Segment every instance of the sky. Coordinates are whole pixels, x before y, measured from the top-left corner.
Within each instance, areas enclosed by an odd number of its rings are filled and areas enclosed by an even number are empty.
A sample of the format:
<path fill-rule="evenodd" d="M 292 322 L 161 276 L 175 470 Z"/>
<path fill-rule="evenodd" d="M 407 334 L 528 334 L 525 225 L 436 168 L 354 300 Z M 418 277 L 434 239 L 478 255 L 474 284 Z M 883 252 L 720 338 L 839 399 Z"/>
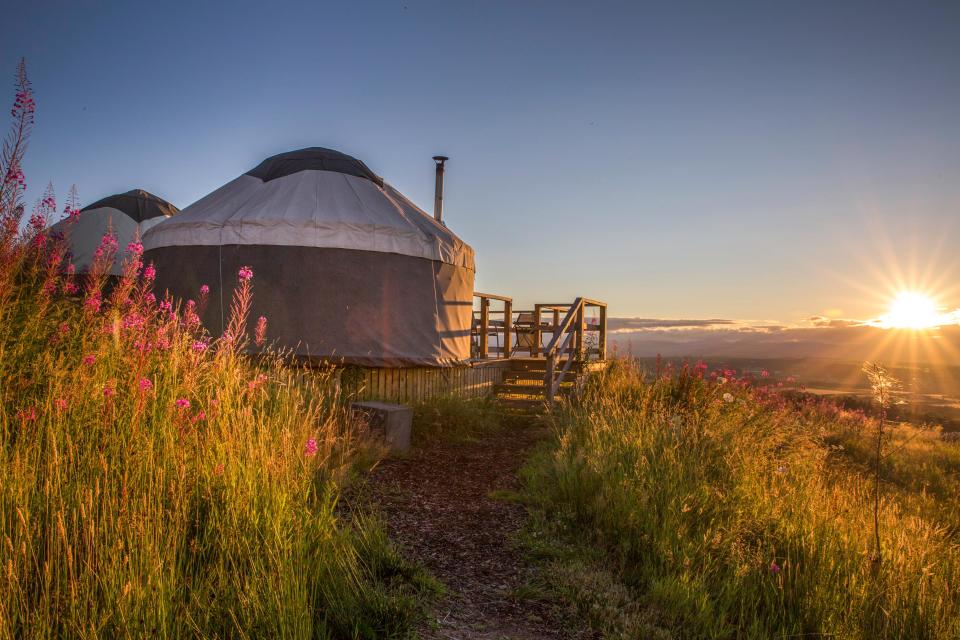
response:
<path fill-rule="evenodd" d="M 611 317 L 671 320 L 716 319 L 755 325 L 814 326 L 817 318 L 868 319 L 881 314 L 894 288 L 925 288 L 948 310 L 960 306 L 960 254 L 960 10 L 958 2 L 647 3 L 631 2 L 231 2 L 51 2 L 36 0 L 5 11 L 0 64 L 12 77 L 19 57 L 26 57 L 38 104 L 36 126 L 25 167 L 32 200 L 52 180 L 61 199 L 75 182 L 83 204 L 139 186 L 184 207 L 276 153 L 316 144 L 354 154 L 427 211 L 432 211 L 434 154 L 447 154 L 444 221 L 477 251 L 477 290 L 513 296 L 520 306 L 584 296 L 608 301 Z"/>

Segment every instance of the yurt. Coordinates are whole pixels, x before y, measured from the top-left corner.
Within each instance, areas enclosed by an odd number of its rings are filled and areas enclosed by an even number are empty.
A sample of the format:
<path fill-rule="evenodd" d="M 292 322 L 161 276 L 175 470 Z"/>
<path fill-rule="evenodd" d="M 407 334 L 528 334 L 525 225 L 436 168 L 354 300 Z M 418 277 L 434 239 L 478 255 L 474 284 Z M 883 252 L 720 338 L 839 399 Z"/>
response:
<path fill-rule="evenodd" d="M 179 299 L 196 299 L 203 284 L 211 289 L 202 319 L 210 331 L 219 336 L 228 320 L 230 301 L 242 266 L 254 270 L 251 324 L 261 315 L 268 319 L 267 338 L 274 347 L 308 358 L 373 367 L 450 366 L 469 359 L 475 252 L 446 227 L 412 203 L 359 160 L 337 151 L 316 147 L 275 155 L 181 211 L 179 215 L 144 234 L 145 262 L 153 262 L 157 270 L 156 291 L 166 290 Z"/>
<path fill-rule="evenodd" d="M 100 244 L 102 238 L 110 229 L 117 239 L 121 251 L 138 237 L 142 237 L 148 229 L 174 215 L 179 211 L 175 206 L 156 196 L 141 189 L 135 189 L 124 193 L 108 196 L 82 209 L 76 219 L 61 220 L 50 229 L 52 233 L 62 234 L 68 245 L 72 256 L 72 262 L 78 274 L 87 272 L 92 264 L 94 252 Z M 122 260 L 118 257 L 111 268 L 110 275 L 117 276 L 122 275 Z"/>

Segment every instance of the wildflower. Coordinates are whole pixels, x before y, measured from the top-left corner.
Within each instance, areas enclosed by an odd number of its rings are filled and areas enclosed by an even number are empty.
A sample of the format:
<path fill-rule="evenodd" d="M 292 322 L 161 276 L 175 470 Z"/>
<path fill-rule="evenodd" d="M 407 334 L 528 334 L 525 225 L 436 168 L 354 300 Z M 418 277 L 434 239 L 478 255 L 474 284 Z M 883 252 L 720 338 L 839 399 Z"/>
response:
<path fill-rule="evenodd" d="M 151 292 L 146 294 L 144 298 L 147 303 L 152 305 L 156 303 L 156 297 L 154 293 Z"/>
<path fill-rule="evenodd" d="M 54 405 L 59 411 L 63 411 L 67 409 L 68 405 L 67 401 L 63 398 L 59 397 L 54 400 Z"/>
<path fill-rule="evenodd" d="M 716 380 L 717 383 L 723 385 L 721 384 L 725 384 L 727 381 L 728 380 L 724 377 L 718 377 Z"/>
<path fill-rule="evenodd" d="M 88 366 L 93 364 L 96 360 L 96 356 L 93 354 L 89 354 L 83 358 L 83 364 Z"/>
<path fill-rule="evenodd" d="M 318 450 L 318 446 L 316 441 L 314 438 L 310 438 L 305 442 L 304 453 L 305 457 L 311 457 L 315 455 Z"/>
<path fill-rule="evenodd" d="M 769 370 L 763 369 L 760 374 L 762 378 L 766 378 L 770 376 Z"/>
<path fill-rule="evenodd" d="M 64 335 L 68 333 L 70 329 L 70 326 L 68 322 L 63 322 L 59 325 L 58 330 L 60 334 Z"/>
<path fill-rule="evenodd" d="M 248 281 L 252 279 L 253 275 L 253 269 L 249 266 L 244 266 L 240 268 L 238 274 L 238 278 L 242 281 Z"/>
<path fill-rule="evenodd" d="M 165 299 L 165 300 L 161 301 L 158 305 L 159 310 L 163 313 L 170 313 L 172 310 L 172 304 L 169 300 Z"/>
<path fill-rule="evenodd" d="M 145 377 L 140 379 L 139 383 L 139 387 L 142 392 L 146 393 L 150 391 L 153 387 L 152 381 Z"/>
<path fill-rule="evenodd" d="M 95 313 L 99 312 L 101 308 L 102 301 L 99 294 L 93 294 L 84 301 L 84 305 L 90 312 Z"/>
<path fill-rule="evenodd" d="M 777 563 L 775 560 L 771 562 L 769 568 L 770 573 L 774 575 L 778 575 L 781 571 L 781 567 Z"/>
<path fill-rule="evenodd" d="M 68 295 L 74 295 L 78 293 L 79 289 L 77 285 L 72 282 L 66 282 L 63 287 L 64 292 Z"/>
<path fill-rule="evenodd" d="M 175 402 L 176 407 L 180 409 L 188 409 L 191 405 L 189 400 L 185 398 L 178 398 Z"/>
<path fill-rule="evenodd" d="M 725 402 L 730 403 L 734 401 L 734 397 L 731 393 L 727 392 L 728 393 L 724 393 L 722 397 Z"/>
<path fill-rule="evenodd" d="M 35 407 L 30 407 L 26 409 L 19 411 L 17 415 L 22 421 L 26 422 L 30 422 L 36 420 L 37 416 L 37 412 Z"/>
<path fill-rule="evenodd" d="M 214 475 L 217 476 L 222 476 L 224 471 L 225 466 L 222 462 L 218 464 L 217 464 L 214 470 Z"/>
<path fill-rule="evenodd" d="M 199 340 L 193 342 L 192 347 L 193 351 L 198 352 L 196 353 L 201 353 L 207 350 L 208 346 L 206 342 Z"/>
<path fill-rule="evenodd" d="M 115 390 L 111 387 L 108 385 L 104 387 L 103 392 L 104 397 L 109 399 L 115 396 Z"/>
<path fill-rule="evenodd" d="M 126 248 L 127 253 L 137 257 L 143 254 L 143 245 L 138 241 L 133 241 L 128 244 Z"/>
<path fill-rule="evenodd" d="M 262 346 L 265 341 L 266 337 L 267 324 L 267 320 L 264 316 L 260 316 L 258 319 L 255 331 L 255 342 L 257 346 Z"/>
<path fill-rule="evenodd" d="M 267 381 L 267 376 L 263 374 L 258 374 L 255 379 L 248 382 L 248 389 L 252 391 L 256 389 L 263 383 Z"/>
<path fill-rule="evenodd" d="M 149 263 L 144 270 L 143 275 L 144 279 L 148 281 L 153 281 L 156 276 L 156 271 L 153 263 Z"/>
<path fill-rule="evenodd" d="M 201 286 L 199 292 L 202 297 L 208 295 L 210 290 L 209 286 L 205 284 Z"/>

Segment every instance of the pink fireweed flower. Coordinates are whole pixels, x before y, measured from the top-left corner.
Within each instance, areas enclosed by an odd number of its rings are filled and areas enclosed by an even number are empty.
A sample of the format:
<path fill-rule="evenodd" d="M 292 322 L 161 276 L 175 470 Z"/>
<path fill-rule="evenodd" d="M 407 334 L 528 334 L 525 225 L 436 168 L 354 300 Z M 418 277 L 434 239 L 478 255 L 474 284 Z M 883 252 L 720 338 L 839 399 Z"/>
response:
<path fill-rule="evenodd" d="M 19 411 L 17 415 L 22 421 L 26 422 L 30 422 L 36 420 L 37 416 L 37 412 L 35 407 L 29 407 L 29 408 Z"/>
<path fill-rule="evenodd" d="M 304 455 L 307 457 L 312 457 L 317 453 L 318 449 L 317 441 L 313 438 L 309 438 L 306 442 L 304 448 Z"/>
<path fill-rule="evenodd" d="M 94 294 L 89 297 L 84 301 L 84 305 L 86 309 L 92 313 L 96 313 L 100 311 L 102 303 L 102 301 L 99 294 Z"/>
<path fill-rule="evenodd" d="M 209 294 L 210 289 L 208 285 L 205 284 L 200 287 L 199 292 L 201 297 L 206 296 Z"/>
<path fill-rule="evenodd" d="M 244 281 L 248 281 L 252 279 L 253 275 L 253 269 L 249 266 L 244 266 L 239 269 L 238 276 L 239 280 Z"/>
<path fill-rule="evenodd" d="M 95 362 L 96 358 L 97 357 L 93 354 L 87 354 L 83 359 L 83 364 L 86 365 L 91 365 Z"/>
<path fill-rule="evenodd" d="M 72 282 L 66 282 L 63 286 L 64 292 L 68 295 L 76 295 L 79 291 L 79 287 Z"/>
<path fill-rule="evenodd" d="M 156 276 L 156 271 L 153 263 L 149 263 L 143 272 L 143 276 L 145 280 L 149 281 L 153 281 Z"/>
<path fill-rule="evenodd" d="M 153 384 L 151 380 L 145 377 L 140 379 L 139 384 L 140 391 L 145 393 L 150 391 L 153 387 Z"/>
<path fill-rule="evenodd" d="M 63 411 L 67 409 L 68 405 L 66 399 L 59 397 L 54 400 L 54 405 L 58 410 Z"/>
<path fill-rule="evenodd" d="M 126 248 L 127 253 L 139 257 L 143 252 L 143 245 L 138 241 L 133 241 L 128 244 Z"/>
<path fill-rule="evenodd" d="M 145 302 L 146 302 L 151 305 L 156 303 L 156 297 L 154 293 L 151 292 L 146 294 L 144 298 Z"/>
<path fill-rule="evenodd" d="M 257 346 L 262 346 L 266 338 L 267 324 L 267 320 L 264 316 L 260 316 L 258 319 L 255 331 L 255 342 Z"/>
<path fill-rule="evenodd" d="M 190 401 L 185 398 L 178 398 L 174 403 L 177 408 L 182 409 L 188 409 L 191 405 Z"/>
<path fill-rule="evenodd" d="M 769 566 L 769 570 L 771 574 L 776 575 L 781 572 L 781 568 L 774 559 Z"/>
<path fill-rule="evenodd" d="M 170 313 L 172 310 L 172 303 L 168 300 L 162 300 L 158 305 L 159 310 L 163 313 Z"/>
<path fill-rule="evenodd" d="M 193 351 L 200 353 L 206 351 L 208 347 L 207 343 L 203 341 L 198 340 L 193 342 L 192 347 Z"/>
<path fill-rule="evenodd" d="M 760 374 L 762 378 L 765 378 L 770 376 L 769 370 L 763 369 Z"/>
<path fill-rule="evenodd" d="M 108 385 L 103 388 L 103 393 L 104 397 L 109 399 L 115 395 L 115 390 L 111 387 Z"/>

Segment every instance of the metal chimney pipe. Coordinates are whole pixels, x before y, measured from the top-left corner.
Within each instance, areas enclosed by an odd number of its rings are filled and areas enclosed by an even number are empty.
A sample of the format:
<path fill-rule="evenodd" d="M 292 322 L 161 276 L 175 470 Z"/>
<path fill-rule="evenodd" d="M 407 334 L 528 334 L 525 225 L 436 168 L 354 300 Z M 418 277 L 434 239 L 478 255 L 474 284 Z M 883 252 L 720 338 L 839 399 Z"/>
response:
<path fill-rule="evenodd" d="M 442 223 L 443 199 L 444 163 L 450 158 L 440 155 L 432 157 L 436 164 L 435 200 L 434 203 L 434 216 L 436 221 Z"/>

